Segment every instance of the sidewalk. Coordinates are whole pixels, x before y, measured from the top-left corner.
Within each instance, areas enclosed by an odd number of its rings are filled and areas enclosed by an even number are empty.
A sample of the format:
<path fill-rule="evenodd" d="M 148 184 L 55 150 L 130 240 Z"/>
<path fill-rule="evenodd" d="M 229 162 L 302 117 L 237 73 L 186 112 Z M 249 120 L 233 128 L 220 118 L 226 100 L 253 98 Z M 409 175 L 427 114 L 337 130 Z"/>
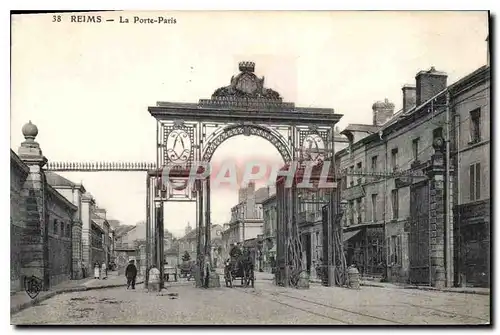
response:
<path fill-rule="evenodd" d="M 375 287 L 391 289 L 413 289 L 431 291 L 436 291 L 456 293 L 463 293 L 485 295 L 490 295 L 490 288 L 468 287 L 460 287 L 444 288 L 440 289 L 433 287 L 427 286 L 423 286 L 404 284 L 399 284 L 384 282 L 380 282 L 372 280 L 361 280 L 360 286 Z M 257 280 L 274 280 L 274 275 L 270 273 L 262 272 L 256 272 L 256 276 Z M 322 284 L 321 280 L 314 278 L 310 279 L 310 283 Z"/>
<path fill-rule="evenodd" d="M 126 280 L 123 275 L 109 274 L 108 279 L 102 280 L 91 278 L 87 278 L 79 280 L 72 280 L 58 284 L 53 287 L 48 291 L 42 291 L 35 299 L 31 299 L 26 292 L 21 291 L 11 296 L 11 314 L 17 313 L 19 311 L 37 304 L 58 294 L 91 290 L 126 286 Z M 144 280 L 142 276 L 138 276 L 135 284 L 142 284 Z"/>

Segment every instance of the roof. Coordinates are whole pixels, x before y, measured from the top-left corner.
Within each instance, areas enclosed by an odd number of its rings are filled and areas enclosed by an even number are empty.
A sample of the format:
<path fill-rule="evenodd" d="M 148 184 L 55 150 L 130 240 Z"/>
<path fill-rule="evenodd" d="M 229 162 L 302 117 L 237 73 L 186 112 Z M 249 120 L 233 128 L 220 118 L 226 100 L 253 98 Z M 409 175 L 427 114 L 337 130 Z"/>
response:
<path fill-rule="evenodd" d="M 378 132 L 378 131 L 380 127 L 375 125 L 359 124 L 350 124 L 343 130 L 342 130 L 341 134 L 346 134 L 346 132 L 363 132 L 374 133 Z"/>
<path fill-rule="evenodd" d="M 11 148 L 10 152 L 11 160 L 11 165 L 14 164 L 18 169 L 19 170 L 23 172 L 25 176 L 26 175 L 29 174 L 29 168 L 19 157 Z"/>
<path fill-rule="evenodd" d="M 104 229 L 103 228 L 99 223 L 94 220 L 91 220 L 91 223 L 95 224 L 95 227 L 96 225 L 99 229 L 100 230 L 104 233 Z"/>
<path fill-rule="evenodd" d="M 462 90 L 468 88 L 470 83 L 479 83 L 489 79 L 490 65 L 484 65 L 450 85 L 445 89 L 421 104 L 412 108 L 406 112 L 399 111 L 390 119 L 385 124 L 378 128 L 379 131 L 392 130 L 401 126 L 408 122 L 412 122 L 412 118 L 416 113 L 420 111 L 432 101 L 444 96 L 445 92 L 450 92 L 452 94 L 456 94 Z M 372 134 L 354 143 L 367 143 L 380 137 L 378 134 Z M 348 147 L 335 153 L 337 157 L 342 155 L 348 151 Z M 350 125 L 343 131 L 348 130 Z M 374 127 L 369 125 L 365 125 L 369 127 Z"/>
<path fill-rule="evenodd" d="M 51 171 L 45 171 L 46 178 L 49 185 L 57 187 L 58 186 L 67 186 L 71 187 L 80 186 L 75 183 L 65 178 L 58 174 Z"/>
<path fill-rule="evenodd" d="M 117 226 L 114 231 L 115 231 L 115 237 L 119 237 L 124 235 L 133 229 L 134 229 L 137 227 L 133 225 L 119 225 L 121 226 Z"/>
<path fill-rule="evenodd" d="M 276 200 L 276 194 L 274 194 L 270 196 L 262 201 L 263 206 L 264 205 L 275 200 Z"/>
<path fill-rule="evenodd" d="M 47 191 L 57 200 L 61 203 L 67 208 L 73 211 L 77 211 L 77 206 L 72 203 L 61 194 L 55 189 L 52 186 L 48 185 L 47 186 Z"/>
<path fill-rule="evenodd" d="M 196 238 L 197 234 L 197 228 L 194 229 L 189 232 L 189 233 L 184 236 L 178 239 L 180 240 L 178 241 L 183 240 L 187 240 L 191 239 Z"/>

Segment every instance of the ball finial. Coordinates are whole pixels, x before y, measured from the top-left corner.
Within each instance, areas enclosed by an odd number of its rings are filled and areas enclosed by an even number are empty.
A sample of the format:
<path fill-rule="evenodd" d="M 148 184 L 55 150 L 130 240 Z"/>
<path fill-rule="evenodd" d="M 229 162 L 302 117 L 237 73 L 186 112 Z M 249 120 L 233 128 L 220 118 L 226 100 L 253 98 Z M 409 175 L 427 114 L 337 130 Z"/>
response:
<path fill-rule="evenodd" d="M 32 124 L 31 119 L 29 122 L 22 127 L 22 133 L 26 140 L 34 140 L 36 137 L 38 133 L 38 127 L 37 129 L 36 125 Z"/>

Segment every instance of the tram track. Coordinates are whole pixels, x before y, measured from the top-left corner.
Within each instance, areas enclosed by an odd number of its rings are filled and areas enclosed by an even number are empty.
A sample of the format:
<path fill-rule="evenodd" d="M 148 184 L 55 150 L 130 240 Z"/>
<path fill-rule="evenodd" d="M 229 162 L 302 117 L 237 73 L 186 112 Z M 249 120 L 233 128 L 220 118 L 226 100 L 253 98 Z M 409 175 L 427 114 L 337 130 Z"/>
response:
<path fill-rule="evenodd" d="M 431 310 L 435 312 L 444 313 L 456 316 L 459 316 L 463 318 L 475 319 L 484 322 L 490 322 L 490 320 L 475 316 L 468 315 L 457 312 L 452 312 L 437 308 L 420 305 L 413 304 L 405 302 L 401 302 L 401 304 L 402 304 L 416 308 Z M 415 297 L 417 293 L 410 291 L 406 291 L 402 288 L 399 292 L 406 295 L 413 297 Z M 444 292 L 436 291 L 419 291 L 419 294 L 425 294 L 429 296 L 434 296 L 431 294 L 426 294 L 426 292 L 437 292 L 442 293 Z M 383 288 L 381 289 L 385 289 L 387 288 Z"/>
<path fill-rule="evenodd" d="M 345 316 L 354 315 L 360 318 L 367 318 L 376 320 L 379 322 L 381 321 L 385 323 L 405 325 L 406 323 L 368 314 L 326 304 L 314 301 L 280 292 L 276 292 L 263 289 L 260 290 L 274 297 L 279 296 L 299 301 L 303 304 L 304 303 L 332 310 L 340 311 L 344 313 L 349 313 Z M 419 309 L 423 309 L 439 313 L 448 315 L 452 318 L 459 317 L 464 319 L 475 320 L 482 323 L 491 321 L 480 317 L 463 314 L 458 312 L 448 311 L 442 309 L 418 305 L 405 302 L 401 302 L 401 305 L 404 305 Z M 346 324 L 358 324 L 362 323 L 366 325 L 366 321 L 362 320 L 359 322 L 350 322 L 343 318 L 338 318 L 319 312 L 315 312 L 299 307 L 294 306 L 289 303 L 285 303 L 276 299 L 266 299 L 285 306 L 330 319 Z M 250 292 L 242 291 L 245 293 L 254 295 L 265 299 L 268 298 L 260 294 L 256 294 L 255 292 Z"/>
<path fill-rule="evenodd" d="M 245 291 L 241 291 L 244 293 L 253 295 L 272 302 L 311 314 L 335 321 L 339 322 L 342 324 L 352 325 L 367 324 L 369 325 L 374 324 L 405 324 L 400 322 L 376 316 L 358 312 L 313 301 L 281 293 L 264 290 L 261 291 L 270 295 L 265 297 L 261 294 L 257 294 L 256 291 L 251 292 Z M 327 307 L 330 311 L 341 312 L 340 316 L 334 316 L 320 312 L 312 311 L 304 307 L 304 304 L 309 304 L 314 309 L 319 309 L 323 312 Z M 289 302 L 280 301 L 278 297 L 282 297 L 299 301 L 302 307 L 295 306 Z M 376 320 L 376 322 L 366 322 L 367 317 L 369 319 Z"/>

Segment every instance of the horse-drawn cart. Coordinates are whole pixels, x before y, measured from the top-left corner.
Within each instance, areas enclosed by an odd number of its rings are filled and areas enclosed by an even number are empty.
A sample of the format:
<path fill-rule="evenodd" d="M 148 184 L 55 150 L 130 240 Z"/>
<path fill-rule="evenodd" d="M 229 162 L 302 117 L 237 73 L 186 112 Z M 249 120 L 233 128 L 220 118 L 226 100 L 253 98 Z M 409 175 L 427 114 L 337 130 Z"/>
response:
<path fill-rule="evenodd" d="M 241 280 L 241 286 L 246 287 L 250 284 L 253 289 L 254 285 L 255 277 L 253 262 L 249 261 L 232 259 L 226 261 L 224 269 L 224 278 L 226 287 L 233 287 L 233 280 L 240 278 Z"/>

